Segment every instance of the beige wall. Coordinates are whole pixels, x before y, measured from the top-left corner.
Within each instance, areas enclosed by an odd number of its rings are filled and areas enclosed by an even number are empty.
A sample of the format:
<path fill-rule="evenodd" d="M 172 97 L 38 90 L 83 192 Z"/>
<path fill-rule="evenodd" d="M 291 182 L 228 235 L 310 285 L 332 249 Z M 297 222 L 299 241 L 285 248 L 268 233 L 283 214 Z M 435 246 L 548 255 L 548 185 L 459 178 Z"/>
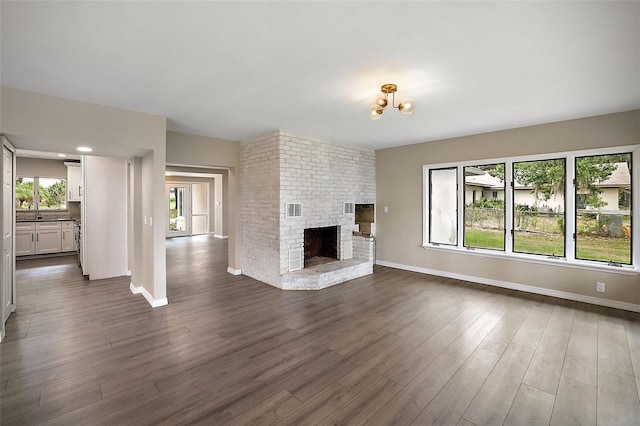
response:
<path fill-rule="evenodd" d="M 86 212 L 82 224 L 83 235 L 86 240 L 85 270 L 91 280 L 126 275 L 128 270 L 127 249 L 127 185 L 126 160 L 108 157 L 86 156 L 84 160 L 85 164 L 85 186 L 83 202 L 86 206 Z"/>
<path fill-rule="evenodd" d="M 143 213 L 157 221 L 164 222 L 165 211 L 164 194 L 164 172 L 166 160 L 166 121 L 164 117 L 98 105 L 9 88 L 2 86 L 0 94 L 0 106 L 2 113 L 0 132 L 20 137 L 21 142 L 15 144 L 17 148 L 56 152 L 67 152 L 77 145 L 90 145 L 102 156 L 122 157 L 144 157 L 141 167 L 143 176 L 148 175 L 147 185 L 142 185 L 141 194 L 133 194 L 134 198 L 141 200 Z M 141 259 L 129 260 L 129 265 L 143 265 L 142 271 L 132 272 L 132 280 L 137 277 L 138 282 L 131 282 L 137 287 L 143 287 L 147 292 L 152 304 L 161 304 L 166 301 L 166 268 L 164 228 L 145 225 L 140 220 L 133 220 L 133 238 L 143 238 L 146 245 L 141 252 L 131 252 L 129 256 L 139 256 Z"/>
<path fill-rule="evenodd" d="M 240 202 L 240 142 L 174 132 L 167 132 L 166 137 L 167 164 L 197 167 L 217 169 L 225 169 L 227 181 L 226 192 L 222 198 L 227 202 L 223 205 L 226 234 L 229 238 L 228 249 L 228 256 L 229 268 L 235 271 L 241 270 L 241 259 Z"/>
<path fill-rule="evenodd" d="M 462 253 L 455 253 L 422 248 L 423 222 L 423 187 L 422 166 L 426 164 L 446 163 L 597 148 L 640 144 L 640 110 L 629 112 L 535 126 L 380 150 L 376 151 L 377 213 L 377 260 L 420 269 L 440 271 L 444 274 L 458 274 L 490 280 L 519 284 L 640 305 L 640 279 L 638 275 L 627 275 L 539 264 L 510 259 L 498 259 Z M 596 281 L 606 282 L 606 293 L 596 293 Z M 636 228 L 633 237 L 637 239 L 639 234 Z M 382 210 L 388 206 L 388 214 Z"/>

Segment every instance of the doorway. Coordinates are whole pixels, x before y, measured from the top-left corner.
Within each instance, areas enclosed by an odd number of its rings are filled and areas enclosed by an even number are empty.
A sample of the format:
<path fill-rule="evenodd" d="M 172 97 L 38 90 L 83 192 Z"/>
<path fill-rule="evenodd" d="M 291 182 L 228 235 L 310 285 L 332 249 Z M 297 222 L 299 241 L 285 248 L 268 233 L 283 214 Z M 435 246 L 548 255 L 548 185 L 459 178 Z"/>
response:
<path fill-rule="evenodd" d="M 169 211 L 168 220 L 167 237 L 188 236 L 209 233 L 209 183 L 186 183 L 173 182 L 166 184 L 166 193 Z"/>

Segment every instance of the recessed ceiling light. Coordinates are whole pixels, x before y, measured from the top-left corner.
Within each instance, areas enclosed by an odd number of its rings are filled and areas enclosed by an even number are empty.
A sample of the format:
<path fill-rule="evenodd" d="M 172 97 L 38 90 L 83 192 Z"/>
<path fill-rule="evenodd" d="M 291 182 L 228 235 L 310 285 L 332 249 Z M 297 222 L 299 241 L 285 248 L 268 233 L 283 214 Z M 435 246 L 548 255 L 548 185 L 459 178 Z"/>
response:
<path fill-rule="evenodd" d="M 57 156 L 60 157 L 66 157 L 66 154 L 58 153 Z"/>
<path fill-rule="evenodd" d="M 92 148 L 88 147 L 76 147 L 77 151 L 84 152 L 92 152 L 93 150 Z"/>

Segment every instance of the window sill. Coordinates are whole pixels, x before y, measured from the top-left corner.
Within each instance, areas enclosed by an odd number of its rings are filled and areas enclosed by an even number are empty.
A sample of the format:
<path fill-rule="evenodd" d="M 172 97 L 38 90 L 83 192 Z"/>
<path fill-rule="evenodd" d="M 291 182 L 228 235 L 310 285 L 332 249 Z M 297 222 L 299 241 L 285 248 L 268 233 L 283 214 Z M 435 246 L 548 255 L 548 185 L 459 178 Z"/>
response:
<path fill-rule="evenodd" d="M 564 258 L 550 258 L 542 255 L 510 254 L 490 250 L 480 249 L 470 249 L 451 246 L 447 246 L 426 244 L 420 246 L 426 250 L 431 250 L 475 256 L 485 257 L 531 263 L 595 271 L 626 275 L 640 275 L 640 270 L 632 265 L 612 266 L 605 264 L 594 264 L 593 262 L 576 260 L 571 260 Z"/>

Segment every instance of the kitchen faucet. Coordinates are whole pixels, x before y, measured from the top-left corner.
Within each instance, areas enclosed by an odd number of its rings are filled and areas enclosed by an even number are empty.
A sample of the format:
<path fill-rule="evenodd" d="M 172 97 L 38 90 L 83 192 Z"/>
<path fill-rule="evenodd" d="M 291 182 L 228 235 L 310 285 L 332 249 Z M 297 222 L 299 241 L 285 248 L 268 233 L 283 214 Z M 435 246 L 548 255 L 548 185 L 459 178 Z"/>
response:
<path fill-rule="evenodd" d="M 35 213 L 35 220 L 37 220 L 41 218 L 39 211 L 39 203 L 36 201 L 34 201 Z"/>

